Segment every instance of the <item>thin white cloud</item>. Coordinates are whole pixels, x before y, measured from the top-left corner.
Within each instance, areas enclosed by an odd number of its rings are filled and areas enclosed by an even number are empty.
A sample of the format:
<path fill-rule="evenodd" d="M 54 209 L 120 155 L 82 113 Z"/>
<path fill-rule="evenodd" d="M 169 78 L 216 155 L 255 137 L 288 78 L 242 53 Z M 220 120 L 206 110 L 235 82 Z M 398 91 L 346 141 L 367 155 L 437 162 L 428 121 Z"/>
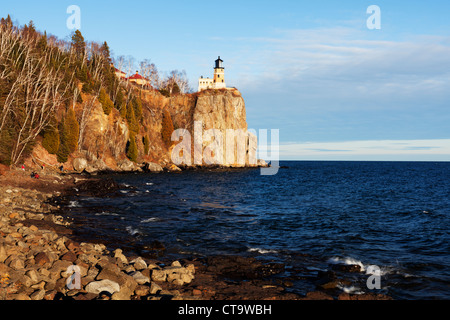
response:
<path fill-rule="evenodd" d="M 364 159 L 368 160 L 383 157 L 387 159 L 392 159 L 396 157 L 409 157 L 413 160 L 417 155 L 421 159 L 425 156 L 432 158 L 438 156 L 448 156 L 448 161 L 450 161 L 450 139 L 431 139 L 427 140 L 378 140 L 356 141 L 328 142 L 283 143 L 279 146 L 281 159 L 304 159 L 308 158 L 325 159 L 333 158 L 337 160 L 342 159 Z M 267 146 L 260 146 L 264 151 Z"/>
<path fill-rule="evenodd" d="M 257 53 L 253 52 L 247 57 L 248 52 L 239 53 L 242 63 L 253 65 L 251 69 L 235 67 L 243 72 L 237 75 L 235 80 L 244 91 L 256 92 L 270 88 L 274 94 L 290 94 L 299 97 L 302 101 L 306 99 L 323 100 L 325 108 L 333 108 L 331 104 L 326 105 L 330 100 L 339 101 L 360 108 L 359 101 L 376 100 L 380 102 L 401 101 L 406 104 L 410 102 L 450 99 L 448 84 L 450 80 L 450 51 L 449 38 L 433 36 L 419 36 L 402 41 L 370 40 L 367 34 L 359 30 L 345 27 L 340 28 L 278 31 L 271 37 L 237 40 L 256 44 L 259 49 Z"/>

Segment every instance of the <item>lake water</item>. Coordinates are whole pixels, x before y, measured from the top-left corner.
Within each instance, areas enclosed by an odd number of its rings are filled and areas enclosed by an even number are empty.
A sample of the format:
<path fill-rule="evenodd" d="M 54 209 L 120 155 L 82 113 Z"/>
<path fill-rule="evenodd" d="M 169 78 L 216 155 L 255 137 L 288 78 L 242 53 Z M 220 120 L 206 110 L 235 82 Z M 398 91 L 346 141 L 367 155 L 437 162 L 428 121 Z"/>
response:
<path fill-rule="evenodd" d="M 121 185 L 121 191 L 113 197 L 79 197 L 70 199 L 64 211 L 73 219 L 81 236 L 98 239 L 112 246 L 145 252 L 146 246 L 156 240 L 163 243 L 168 257 L 199 256 L 222 254 L 248 255 L 263 259 L 286 263 L 286 272 L 295 279 L 291 291 L 302 294 L 315 288 L 309 279 L 320 270 L 325 270 L 335 263 L 359 264 L 364 272 L 356 284 L 342 289 L 352 293 L 369 292 L 363 280 L 368 278 L 364 273 L 370 265 L 380 266 L 382 292 L 398 299 L 450 299 L 450 163 L 364 162 L 282 162 L 283 167 L 276 176 L 261 176 L 258 169 L 189 171 L 178 174 L 131 174 L 109 175 Z"/>

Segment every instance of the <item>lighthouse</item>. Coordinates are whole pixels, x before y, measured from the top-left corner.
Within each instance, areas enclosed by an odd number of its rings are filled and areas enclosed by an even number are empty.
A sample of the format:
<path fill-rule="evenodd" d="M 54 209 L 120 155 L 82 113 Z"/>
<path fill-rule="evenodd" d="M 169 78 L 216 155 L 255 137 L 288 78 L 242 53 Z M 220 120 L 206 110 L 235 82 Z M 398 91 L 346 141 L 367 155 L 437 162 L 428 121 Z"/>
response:
<path fill-rule="evenodd" d="M 217 60 L 215 61 L 214 76 L 214 85 L 215 89 L 217 89 L 226 88 L 225 79 L 225 69 L 223 66 L 223 61 L 219 56 Z"/>
<path fill-rule="evenodd" d="M 215 60 L 214 73 L 214 75 L 212 79 L 208 78 L 203 78 L 203 75 L 199 80 L 199 87 L 198 91 L 200 91 L 210 89 L 226 89 L 225 76 L 225 69 L 223 66 L 223 61 L 219 56 L 217 60 Z"/>

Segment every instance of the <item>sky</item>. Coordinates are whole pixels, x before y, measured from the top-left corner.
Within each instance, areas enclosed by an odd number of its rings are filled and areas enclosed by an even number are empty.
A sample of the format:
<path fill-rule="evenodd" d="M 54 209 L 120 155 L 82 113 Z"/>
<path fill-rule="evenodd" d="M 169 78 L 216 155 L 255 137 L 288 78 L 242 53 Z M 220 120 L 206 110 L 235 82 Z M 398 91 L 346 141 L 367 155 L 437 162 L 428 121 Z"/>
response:
<path fill-rule="evenodd" d="M 63 39 L 70 39 L 71 30 L 66 26 L 69 15 L 66 9 L 71 5 L 79 6 L 81 15 L 81 32 L 87 41 L 108 42 L 114 56 L 133 56 L 137 62 L 149 58 L 163 73 L 176 69 L 185 70 L 195 91 L 199 76 L 212 77 L 214 61 L 219 55 L 224 61 L 227 85 L 238 88 L 245 99 L 249 129 L 279 130 L 280 158 L 284 160 L 450 161 L 450 0 L 408 1 L 396 0 L 286 1 L 245 0 L 213 1 L 89 1 L 79 0 L 35 1 L 23 0 L 19 2 L 1 0 L 0 17 L 11 13 L 12 19 L 22 25 L 32 20 L 38 29 Z M 381 13 L 372 20 L 373 12 L 366 11 L 370 5 L 377 5 Z M 368 29 L 368 20 L 379 22 L 380 29 Z"/>

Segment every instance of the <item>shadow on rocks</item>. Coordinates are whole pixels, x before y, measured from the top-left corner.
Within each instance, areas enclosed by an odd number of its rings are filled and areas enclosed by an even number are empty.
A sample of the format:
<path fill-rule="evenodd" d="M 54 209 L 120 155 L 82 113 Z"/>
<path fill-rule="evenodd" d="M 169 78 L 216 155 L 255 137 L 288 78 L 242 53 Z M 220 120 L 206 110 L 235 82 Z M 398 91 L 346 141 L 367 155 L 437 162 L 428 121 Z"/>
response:
<path fill-rule="evenodd" d="M 100 196 L 104 196 L 113 194 L 119 190 L 119 186 L 113 179 L 109 178 L 104 178 L 102 179 L 90 180 L 79 183 L 76 187 L 78 194 L 86 194 L 99 197 Z"/>
<path fill-rule="evenodd" d="M 247 279 L 254 280 L 267 278 L 274 275 L 282 273 L 285 271 L 285 265 L 278 263 L 262 263 L 254 258 L 250 258 L 238 256 L 214 256 L 206 258 L 207 271 L 220 275 L 227 278 L 239 280 Z"/>

